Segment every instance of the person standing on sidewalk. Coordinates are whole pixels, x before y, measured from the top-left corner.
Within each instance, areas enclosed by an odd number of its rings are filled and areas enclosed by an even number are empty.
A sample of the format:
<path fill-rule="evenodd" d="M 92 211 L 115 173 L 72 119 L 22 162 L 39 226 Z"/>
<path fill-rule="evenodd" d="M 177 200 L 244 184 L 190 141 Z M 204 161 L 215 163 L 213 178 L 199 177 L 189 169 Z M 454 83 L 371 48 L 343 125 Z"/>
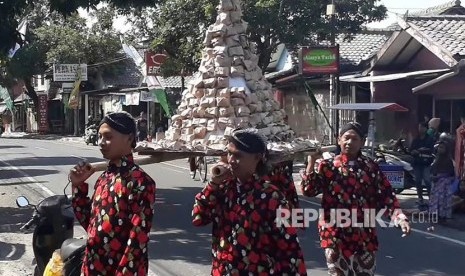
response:
<path fill-rule="evenodd" d="M 434 140 L 431 136 L 427 134 L 428 125 L 422 122 L 418 126 L 418 136 L 412 142 L 410 149 L 411 153 L 414 157 L 414 161 L 413 165 L 415 177 L 416 186 L 418 198 L 418 204 L 421 206 L 425 205 L 423 197 L 423 181 L 427 189 L 427 193 L 429 198 L 431 187 L 431 183 L 430 166 L 434 159 L 432 154 L 434 149 Z"/>
<path fill-rule="evenodd" d="M 429 210 L 430 214 L 438 216 L 440 222 L 444 222 L 448 219 L 452 218 L 452 194 L 451 188 L 452 184 L 455 179 L 455 174 L 453 162 L 450 155 L 448 145 L 443 140 L 437 143 L 437 155 L 431 167 L 432 180 L 431 196 L 429 202 Z"/>
<path fill-rule="evenodd" d="M 148 132 L 148 124 L 147 117 L 144 111 L 142 111 L 137 121 L 137 141 L 143 141 L 147 140 Z"/>
<path fill-rule="evenodd" d="M 222 275 L 306 275 L 306 269 L 302 251 L 297 236 L 296 228 L 283 226 L 276 222 L 278 208 L 285 211 L 290 209 L 283 193 L 267 175 L 265 164 L 266 152 L 266 145 L 262 137 L 257 133 L 256 129 L 235 130 L 229 137 L 227 163 L 218 163 L 226 169 L 224 173 L 218 176 L 214 175 L 201 192 L 196 195 L 193 210 L 193 225 L 198 226 L 212 225 L 212 266 L 211 275 L 217 276 Z"/>
<path fill-rule="evenodd" d="M 139 166 L 134 163 L 132 151 L 136 144 L 136 126 L 134 118 L 126 112 L 119 112 L 106 115 L 99 125 L 99 146 L 104 158 L 109 160 L 108 167 L 97 180 L 92 198 L 88 197 L 88 185 L 85 181 L 95 172 L 89 163 L 80 163 L 71 170 L 69 177 L 72 184 L 73 194 L 72 203 L 76 217 L 87 232 L 88 238 L 83 262 L 82 275 L 113 275 L 117 276 L 130 275 L 148 275 L 148 261 L 147 248 L 152 221 L 155 198 L 155 183 Z"/>
<path fill-rule="evenodd" d="M 305 171 L 302 171 L 302 179 L 301 186 L 304 196 L 313 197 L 322 193 L 322 203 L 323 214 L 320 214 L 319 229 L 321 246 L 325 251 L 329 275 L 374 275 L 376 267 L 376 258 L 375 253 L 378 248 L 378 243 L 375 225 L 343 225 L 337 224 L 331 225 L 332 220 L 331 213 L 335 210 L 344 210 L 357 213 L 357 223 L 363 222 L 367 211 L 376 210 L 387 208 L 386 213 L 390 215 L 392 221 L 401 228 L 404 234 L 410 234 L 410 226 L 406 217 L 400 209 L 399 203 L 388 180 L 374 161 L 362 155 L 360 150 L 365 141 L 365 136 L 359 123 L 348 123 L 340 129 L 338 141 L 341 148 L 341 154 L 330 160 L 323 160 L 319 163 L 318 170 L 314 171 L 315 163 L 321 154 L 317 153 L 308 157 L 308 165 Z"/>

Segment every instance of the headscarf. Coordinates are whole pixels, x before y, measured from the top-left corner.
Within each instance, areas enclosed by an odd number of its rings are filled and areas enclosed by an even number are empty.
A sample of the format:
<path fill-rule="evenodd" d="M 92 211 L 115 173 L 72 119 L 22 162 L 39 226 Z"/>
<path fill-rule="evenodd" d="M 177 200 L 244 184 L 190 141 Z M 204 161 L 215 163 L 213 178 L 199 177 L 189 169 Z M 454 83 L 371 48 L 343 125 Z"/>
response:
<path fill-rule="evenodd" d="M 440 124 L 440 120 L 442 119 L 438 118 L 432 118 L 428 123 L 428 125 L 429 127 L 434 129 L 438 129 L 438 128 Z"/>
<path fill-rule="evenodd" d="M 354 130 L 361 138 L 364 138 L 365 136 L 364 132 L 363 132 L 361 124 L 360 124 L 357 122 L 349 122 L 341 127 L 340 130 L 339 135 L 341 136 L 345 133 L 350 130 Z"/>
<path fill-rule="evenodd" d="M 232 134 L 226 137 L 227 140 L 235 145 L 238 150 L 248 153 L 253 154 L 265 154 L 267 149 L 266 150 L 266 146 L 265 139 L 258 133 L 257 129 L 253 128 L 249 128 L 245 129 L 238 129 L 232 132 Z"/>
<path fill-rule="evenodd" d="M 102 124 L 106 123 L 107 124 L 113 129 L 122 134 L 128 135 L 132 134 L 134 138 L 132 145 L 133 149 L 136 145 L 136 140 L 135 142 L 136 132 L 136 124 L 134 119 L 129 113 L 122 111 L 124 112 L 116 112 L 108 114 L 103 118 L 99 125 L 99 129 Z"/>

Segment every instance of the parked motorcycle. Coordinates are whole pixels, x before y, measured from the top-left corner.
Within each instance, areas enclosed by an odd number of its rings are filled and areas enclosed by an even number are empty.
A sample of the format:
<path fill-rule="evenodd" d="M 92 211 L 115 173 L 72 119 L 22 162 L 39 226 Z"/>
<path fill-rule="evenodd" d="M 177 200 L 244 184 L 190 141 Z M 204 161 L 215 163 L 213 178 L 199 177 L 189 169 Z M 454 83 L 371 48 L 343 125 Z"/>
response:
<path fill-rule="evenodd" d="M 86 243 L 86 239 L 73 239 L 74 229 L 74 215 L 70 200 L 66 194 L 64 195 L 56 195 L 45 198 L 39 204 L 35 205 L 30 204 L 27 198 L 23 196 L 18 197 L 16 201 L 18 207 L 25 207 L 29 206 L 35 208 L 31 219 L 21 227 L 21 230 L 28 230 L 32 227 L 34 227 L 32 242 L 35 262 L 34 276 L 44 275 L 44 271 L 55 250 L 60 249 L 61 258 L 64 264 L 64 276 L 69 276 L 80 275 L 82 260 Z"/>
<path fill-rule="evenodd" d="M 85 142 L 87 145 L 91 144 L 95 146 L 98 144 L 98 129 L 96 125 L 95 124 L 91 124 L 93 125 L 88 126 L 85 131 Z"/>

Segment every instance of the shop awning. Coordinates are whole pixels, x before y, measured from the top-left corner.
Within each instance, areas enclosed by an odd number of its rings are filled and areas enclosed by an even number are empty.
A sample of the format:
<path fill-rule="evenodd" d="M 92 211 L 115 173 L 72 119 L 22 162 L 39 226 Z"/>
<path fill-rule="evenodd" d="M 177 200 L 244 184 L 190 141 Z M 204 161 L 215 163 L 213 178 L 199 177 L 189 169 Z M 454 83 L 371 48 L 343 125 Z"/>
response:
<path fill-rule="evenodd" d="M 417 71 L 407 72 L 382 75 L 374 76 L 360 76 L 356 74 L 351 76 L 340 77 L 340 81 L 349 82 L 377 82 L 390 81 L 394 80 L 410 78 L 415 77 L 434 77 L 442 73 L 449 72 L 452 70 L 448 68 L 446 69 L 423 70 Z"/>
<path fill-rule="evenodd" d="M 406 112 L 409 110 L 408 109 L 398 104 L 394 103 L 344 103 L 328 107 L 329 109 L 342 110 L 364 111 L 383 111 L 402 112 Z"/>

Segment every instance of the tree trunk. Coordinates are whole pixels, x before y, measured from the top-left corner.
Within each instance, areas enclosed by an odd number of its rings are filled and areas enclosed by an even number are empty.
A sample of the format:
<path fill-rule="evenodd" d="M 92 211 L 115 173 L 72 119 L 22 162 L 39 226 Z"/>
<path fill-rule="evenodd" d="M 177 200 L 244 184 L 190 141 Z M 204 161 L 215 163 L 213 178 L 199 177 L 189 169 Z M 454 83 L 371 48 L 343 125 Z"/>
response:
<path fill-rule="evenodd" d="M 31 82 L 32 77 L 24 79 L 25 85 L 27 90 L 25 91 L 28 96 L 33 100 L 35 112 L 38 114 L 38 97 L 34 88 Z"/>

